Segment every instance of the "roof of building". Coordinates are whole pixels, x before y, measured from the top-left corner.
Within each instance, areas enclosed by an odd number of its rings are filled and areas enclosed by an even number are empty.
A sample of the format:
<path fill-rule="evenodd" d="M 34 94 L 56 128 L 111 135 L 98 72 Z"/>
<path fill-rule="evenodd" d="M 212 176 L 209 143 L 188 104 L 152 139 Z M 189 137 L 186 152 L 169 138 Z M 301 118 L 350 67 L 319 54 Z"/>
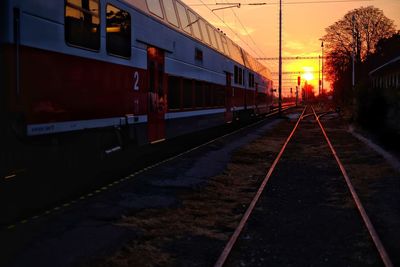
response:
<path fill-rule="evenodd" d="M 369 71 L 369 75 L 372 75 L 395 64 L 395 63 L 400 62 L 400 56 L 398 56 L 396 57 L 382 65 L 375 69 L 370 72 Z"/>

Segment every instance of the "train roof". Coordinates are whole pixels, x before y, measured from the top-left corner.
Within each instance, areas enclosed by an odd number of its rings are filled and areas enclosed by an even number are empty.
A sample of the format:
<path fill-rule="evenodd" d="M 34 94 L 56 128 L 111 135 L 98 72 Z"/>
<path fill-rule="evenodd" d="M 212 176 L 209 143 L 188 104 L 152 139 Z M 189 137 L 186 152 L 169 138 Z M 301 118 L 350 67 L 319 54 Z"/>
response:
<path fill-rule="evenodd" d="M 234 42 L 221 31 L 213 26 L 196 12 L 180 0 L 119 0 L 119 1 L 130 5 L 180 32 L 191 37 L 221 53 L 238 63 L 256 72 L 260 73 L 267 78 L 271 78 L 271 74 L 270 70 L 258 61 L 242 48 Z M 186 27 L 183 23 L 187 23 Z"/>

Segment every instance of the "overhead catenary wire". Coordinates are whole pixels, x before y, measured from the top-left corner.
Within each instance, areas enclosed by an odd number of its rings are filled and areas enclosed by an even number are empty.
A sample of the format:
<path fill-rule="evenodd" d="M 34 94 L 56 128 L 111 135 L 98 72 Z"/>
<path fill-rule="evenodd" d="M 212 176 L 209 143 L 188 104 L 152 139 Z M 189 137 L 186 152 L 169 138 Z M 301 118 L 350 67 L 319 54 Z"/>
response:
<path fill-rule="evenodd" d="M 232 12 L 239 23 L 247 35 L 248 37 L 257 49 L 265 56 L 264 52 L 260 49 L 251 36 L 246 27 L 245 27 L 236 13 L 232 8 L 231 10 Z M 267 3 L 249 3 L 247 4 L 243 4 L 246 5 L 263 5 Z M 223 4 L 225 4 L 224 2 Z"/>
<path fill-rule="evenodd" d="M 288 5 L 305 4 L 313 4 L 336 3 L 354 2 L 370 2 L 375 0 L 329 0 L 327 1 L 307 1 L 289 2 L 283 3 L 281 4 Z M 279 3 L 268 3 L 270 5 L 277 4 Z"/>
<path fill-rule="evenodd" d="M 224 19 L 223 19 L 215 13 L 212 10 L 203 0 L 199 0 L 202 4 L 203 5 L 215 16 L 230 30 L 233 34 L 249 48 L 257 57 L 260 57 L 258 53 L 244 40 L 226 23 Z"/>
<path fill-rule="evenodd" d="M 323 56 L 325 57 L 319 56 L 294 56 L 290 57 L 282 57 L 282 60 L 302 60 L 315 59 L 319 59 L 323 58 L 324 59 L 331 58 L 333 57 L 327 56 Z M 262 58 L 255 58 L 258 60 L 279 60 L 279 58 L 277 57 L 266 57 Z"/>
<path fill-rule="evenodd" d="M 289 71 L 285 72 L 282 72 L 282 74 L 303 74 L 304 72 L 311 73 L 318 73 L 318 71 Z M 277 75 L 280 73 L 276 72 L 271 72 L 272 75 Z"/>
<path fill-rule="evenodd" d="M 232 5 L 226 8 L 236 7 L 235 6 L 239 7 L 242 5 L 250 5 L 254 6 L 261 5 L 277 5 L 280 3 L 278 2 L 267 3 L 269 2 L 252 3 L 228 2 L 222 3 L 210 3 L 208 4 L 201 0 L 199 0 L 202 4 L 187 4 L 190 6 L 204 6 L 214 14 L 229 30 L 233 32 L 236 37 L 240 40 L 252 51 L 260 58 L 255 59 L 263 59 L 267 57 L 259 57 L 257 52 L 235 32 L 222 18 L 212 11 L 217 10 L 209 8 L 209 6 L 216 5 Z M 357 2 L 370 2 L 375 0 L 328 0 L 326 1 L 306 1 L 284 2 L 280 4 L 285 5 L 308 4 L 319 4 L 334 3 Z M 236 18 L 249 37 L 252 42 L 259 51 L 264 55 L 264 52 L 259 48 L 238 17 L 236 13 L 232 10 L 233 13 Z"/>
<path fill-rule="evenodd" d="M 318 4 L 333 3 L 337 3 L 356 2 L 371 2 L 375 0 L 328 0 L 326 1 L 301 1 L 287 2 L 283 2 L 282 5 L 287 5 L 306 4 Z M 266 5 L 279 5 L 279 2 L 264 3 L 263 1 L 263 3 L 243 4 L 243 3 L 240 5 L 255 5 L 259 4 Z M 221 5 L 221 3 L 210 3 L 209 2 L 208 6 L 219 5 Z M 237 3 L 222 3 L 224 5 L 236 5 L 239 3 L 235 2 Z M 203 4 L 190 4 L 190 3 L 187 5 L 192 6 L 200 6 Z"/>
<path fill-rule="evenodd" d="M 308 4 L 324 4 L 333 3 L 356 2 L 370 2 L 375 0 L 343 0 L 311 1 L 304 1 L 286 2 L 278 1 L 280 2 L 267 3 L 263 2 L 257 3 L 242 3 L 238 2 L 232 3 L 227 2 L 225 3 L 206 4 L 203 0 L 199 0 L 202 4 L 187 4 L 190 6 L 196 6 L 203 5 L 215 16 L 244 44 L 257 56 L 261 58 L 257 52 L 244 40 L 226 23 L 224 19 L 223 19 L 215 13 L 213 11 L 209 6 L 214 5 L 233 5 L 232 7 L 243 5 L 278 5 L 276 4 L 285 5 Z M 241 22 L 235 13 L 233 12 L 235 16 L 251 40 L 255 45 L 257 49 L 258 49 L 264 54 L 261 49 L 257 46 L 245 27 Z"/>

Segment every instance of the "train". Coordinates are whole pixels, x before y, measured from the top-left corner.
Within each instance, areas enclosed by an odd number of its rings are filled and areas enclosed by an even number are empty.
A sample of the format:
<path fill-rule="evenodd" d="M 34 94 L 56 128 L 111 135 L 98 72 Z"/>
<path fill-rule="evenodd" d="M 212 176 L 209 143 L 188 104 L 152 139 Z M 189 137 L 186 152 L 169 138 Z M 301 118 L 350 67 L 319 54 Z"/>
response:
<path fill-rule="evenodd" d="M 3 150 L 1 158 L 3 174 L 18 168 L 18 156 L 9 154 L 26 154 L 35 157 L 35 149 L 47 147 L 52 151 L 66 138 L 74 139 L 78 148 L 93 140 L 107 140 L 100 144 L 102 150 L 110 152 L 124 142 L 130 142 L 138 145 L 151 144 L 192 132 L 267 113 L 272 105 L 272 78 L 269 69 L 184 3 L 178 0 L 3 0 L 0 4 L 0 101 L 1 139 Z M 97 146 L 104 141 L 96 141 Z"/>

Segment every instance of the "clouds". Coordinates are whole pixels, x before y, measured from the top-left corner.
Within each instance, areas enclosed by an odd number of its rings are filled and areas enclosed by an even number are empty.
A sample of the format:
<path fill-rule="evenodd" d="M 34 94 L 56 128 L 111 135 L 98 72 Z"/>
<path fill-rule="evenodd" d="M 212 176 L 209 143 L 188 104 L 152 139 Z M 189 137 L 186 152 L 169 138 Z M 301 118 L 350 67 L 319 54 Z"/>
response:
<path fill-rule="evenodd" d="M 304 44 L 304 42 L 294 40 L 292 41 L 285 41 L 284 44 L 285 52 L 289 52 L 290 54 L 290 51 L 295 52 L 293 53 L 297 55 L 303 52 L 304 52 L 306 47 Z"/>

